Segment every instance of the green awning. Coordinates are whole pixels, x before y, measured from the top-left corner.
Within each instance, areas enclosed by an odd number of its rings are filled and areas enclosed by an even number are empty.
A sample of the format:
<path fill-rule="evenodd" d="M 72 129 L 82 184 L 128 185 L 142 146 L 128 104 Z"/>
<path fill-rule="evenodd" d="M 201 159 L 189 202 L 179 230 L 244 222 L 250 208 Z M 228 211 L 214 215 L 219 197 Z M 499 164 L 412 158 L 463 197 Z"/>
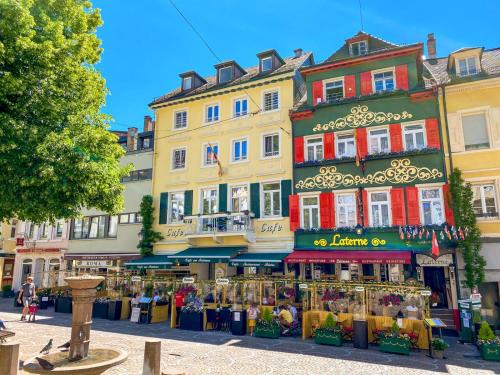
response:
<path fill-rule="evenodd" d="M 169 259 L 168 259 L 167 255 L 154 255 L 152 256 L 147 256 L 142 258 L 129 261 L 123 264 L 126 268 L 131 270 L 150 269 L 169 269 L 173 262 Z"/>
<path fill-rule="evenodd" d="M 168 255 L 169 260 L 178 263 L 227 263 L 235 256 L 246 251 L 246 247 L 192 247 L 178 253 L 172 255 Z"/>
<path fill-rule="evenodd" d="M 290 253 L 275 252 L 270 252 L 268 253 L 247 253 L 241 254 L 234 258 L 230 260 L 229 265 L 236 267 L 264 267 L 275 268 L 279 267 L 283 260 Z"/>

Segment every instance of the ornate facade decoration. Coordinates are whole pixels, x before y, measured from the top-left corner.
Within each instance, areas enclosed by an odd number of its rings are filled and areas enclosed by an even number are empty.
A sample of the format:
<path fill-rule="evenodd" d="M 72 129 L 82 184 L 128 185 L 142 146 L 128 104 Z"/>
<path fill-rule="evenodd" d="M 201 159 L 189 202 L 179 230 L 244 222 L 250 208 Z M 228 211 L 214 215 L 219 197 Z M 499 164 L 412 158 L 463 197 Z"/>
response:
<path fill-rule="evenodd" d="M 336 166 L 329 166 L 321 167 L 318 174 L 313 177 L 309 177 L 303 180 L 298 181 L 295 187 L 298 189 L 312 190 L 310 189 L 333 189 L 345 187 L 350 187 L 362 185 L 381 185 L 386 183 L 397 184 L 405 184 L 413 182 L 417 180 L 422 181 L 432 180 L 443 176 L 442 172 L 435 168 L 419 167 L 411 165 L 410 159 L 396 159 L 391 161 L 391 166 L 387 169 L 363 176 L 339 173 Z"/>
<path fill-rule="evenodd" d="M 351 113 L 344 117 L 336 119 L 324 124 L 318 124 L 313 128 L 313 132 L 326 131 L 330 129 L 339 130 L 347 128 L 355 128 L 368 126 L 374 124 L 380 124 L 392 121 L 397 121 L 410 119 L 414 116 L 406 110 L 400 113 L 384 112 L 374 112 L 369 110 L 367 105 L 359 105 L 354 107 L 350 111 Z"/>

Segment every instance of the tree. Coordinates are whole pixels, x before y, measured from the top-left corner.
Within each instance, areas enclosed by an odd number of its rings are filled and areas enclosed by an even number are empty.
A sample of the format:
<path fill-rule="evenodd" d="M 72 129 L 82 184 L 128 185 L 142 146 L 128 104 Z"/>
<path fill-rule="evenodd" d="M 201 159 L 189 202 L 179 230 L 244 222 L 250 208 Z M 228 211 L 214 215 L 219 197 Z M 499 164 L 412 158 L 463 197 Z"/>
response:
<path fill-rule="evenodd" d="M 119 161 L 124 152 L 117 142 L 117 137 L 107 130 L 110 118 L 99 111 L 105 103 L 106 89 L 104 80 L 94 66 L 99 61 L 102 50 L 95 31 L 102 23 L 99 10 L 93 8 L 89 1 L 79 0 L 0 0 L 0 187 L 0 221 L 14 217 L 37 222 L 77 216 L 82 208 L 94 207 L 112 214 L 121 211 L 123 204 L 121 178 L 127 175 L 131 168 L 120 166 Z"/>
<path fill-rule="evenodd" d="M 154 215 L 153 198 L 149 195 L 145 195 L 142 199 L 140 207 L 140 212 L 142 219 L 142 223 L 141 238 L 137 247 L 140 249 L 142 256 L 149 256 L 153 255 L 153 244 L 158 241 L 163 239 L 162 234 L 153 230 Z"/>
<path fill-rule="evenodd" d="M 455 168 L 450 178 L 450 190 L 452 198 L 450 202 L 454 211 L 456 226 L 463 229 L 467 228 L 467 234 L 464 240 L 459 242 L 458 246 L 458 250 L 462 252 L 465 265 L 466 286 L 472 289 L 480 285 L 484 280 L 484 270 L 486 263 L 480 253 L 481 247 L 481 233 L 477 225 L 476 218 L 472 205 L 473 195 L 472 189 L 470 183 L 465 183 L 459 169 Z"/>

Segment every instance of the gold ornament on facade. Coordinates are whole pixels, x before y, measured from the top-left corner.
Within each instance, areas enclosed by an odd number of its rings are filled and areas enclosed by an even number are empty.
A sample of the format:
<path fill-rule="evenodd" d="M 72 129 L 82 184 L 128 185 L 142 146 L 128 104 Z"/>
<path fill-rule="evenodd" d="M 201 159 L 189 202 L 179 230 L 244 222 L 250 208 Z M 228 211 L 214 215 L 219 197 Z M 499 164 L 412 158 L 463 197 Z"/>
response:
<path fill-rule="evenodd" d="M 356 128 L 376 124 L 380 124 L 392 121 L 397 121 L 410 119 L 414 116 L 406 110 L 400 113 L 384 112 L 376 112 L 370 111 L 366 105 L 359 105 L 352 108 L 347 116 L 333 120 L 324 124 L 317 124 L 313 129 L 314 132 L 322 131 L 326 131 L 330 129 L 336 129 L 338 130 L 348 128 Z"/>
<path fill-rule="evenodd" d="M 443 176 L 442 172 L 435 168 L 419 167 L 411 165 L 410 159 L 396 159 L 391 161 L 391 166 L 387 169 L 363 176 L 355 176 L 351 174 L 344 174 L 337 172 L 336 166 L 321 167 L 318 175 L 298 181 L 295 188 L 304 190 L 319 189 L 334 189 L 340 187 L 347 187 L 361 185 L 380 185 L 385 183 L 398 184 L 403 184 L 410 183 L 416 180 L 425 181 L 439 178 Z"/>

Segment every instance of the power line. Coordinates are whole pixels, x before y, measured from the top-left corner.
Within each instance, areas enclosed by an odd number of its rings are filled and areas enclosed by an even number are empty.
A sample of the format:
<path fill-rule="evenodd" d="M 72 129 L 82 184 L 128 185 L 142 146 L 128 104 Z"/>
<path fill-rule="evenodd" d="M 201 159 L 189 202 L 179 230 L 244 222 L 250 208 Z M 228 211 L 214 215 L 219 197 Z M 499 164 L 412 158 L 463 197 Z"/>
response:
<path fill-rule="evenodd" d="M 361 25 L 361 29 L 363 32 L 364 28 L 363 21 L 362 9 L 361 0 L 358 0 L 359 4 L 360 21 Z"/>

